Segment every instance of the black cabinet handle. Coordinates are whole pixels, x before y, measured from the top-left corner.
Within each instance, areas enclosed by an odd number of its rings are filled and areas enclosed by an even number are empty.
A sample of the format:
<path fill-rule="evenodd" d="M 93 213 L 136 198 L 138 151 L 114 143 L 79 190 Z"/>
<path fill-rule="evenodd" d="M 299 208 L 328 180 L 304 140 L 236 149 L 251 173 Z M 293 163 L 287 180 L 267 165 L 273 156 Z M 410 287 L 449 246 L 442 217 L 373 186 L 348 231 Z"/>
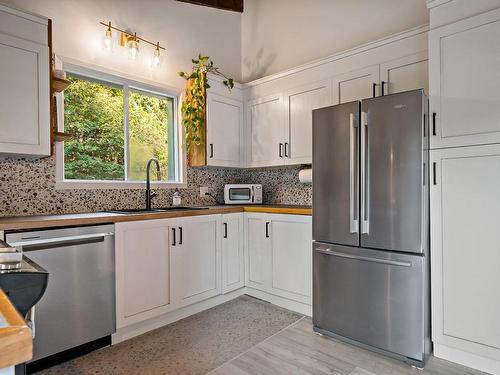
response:
<path fill-rule="evenodd" d="M 436 136 L 436 116 L 437 116 L 436 112 L 433 112 L 432 115 L 432 135 L 435 136 Z"/>
<path fill-rule="evenodd" d="M 224 222 L 223 224 L 224 226 L 224 233 L 223 238 L 227 238 L 228 236 L 228 230 L 227 223 Z"/>
<path fill-rule="evenodd" d="M 436 166 L 436 162 L 433 162 L 433 185 L 437 185 L 436 169 L 437 165 Z"/>
<path fill-rule="evenodd" d="M 279 143 L 279 157 L 282 158 L 283 156 L 283 143 Z"/>
<path fill-rule="evenodd" d="M 287 142 L 285 142 L 284 147 L 284 155 L 285 157 L 289 157 L 288 153 L 289 143 Z"/>
<path fill-rule="evenodd" d="M 210 148 L 210 153 L 209 158 L 213 158 L 214 154 L 214 148 L 212 143 L 209 144 Z"/>
<path fill-rule="evenodd" d="M 183 241 L 183 228 L 181 227 L 179 227 L 179 245 L 182 245 Z"/>
<path fill-rule="evenodd" d="M 372 86 L 372 93 L 374 99 L 376 96 L 376 88 L 377 84 L 375 83 L 373 83 Z"/>
<path fill-rule="evenodd" d="M 269 224 L 271 223 L 267 222 L 266 223 L 266 238 L 269 238 Z"/>
<path fill-rule="evenodd" d="M 384 96 L 384 87 L 386 83 L 385 81 L 381 81 L 381 96 Z"/>
<path fill-rule="evenodd" d="M 174 228 L 172 228 L 172 246 L 176 246 L 176 229 Z"/>

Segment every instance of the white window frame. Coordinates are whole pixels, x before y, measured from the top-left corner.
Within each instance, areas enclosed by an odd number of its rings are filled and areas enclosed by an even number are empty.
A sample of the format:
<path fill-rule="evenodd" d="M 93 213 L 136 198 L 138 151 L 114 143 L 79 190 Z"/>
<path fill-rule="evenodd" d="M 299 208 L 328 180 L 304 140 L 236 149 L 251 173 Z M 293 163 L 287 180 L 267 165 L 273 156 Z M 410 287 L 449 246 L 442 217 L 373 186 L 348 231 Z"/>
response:
<path fill-rule="evenodd" d="M 56 63 L 56 68 L 88 78 L 123 86 L 124 98 L 128 94 L 129 88 L 157 95 L 173 98 L 174 128 L 176 140 L 175 151 L 177 162 L 174 167 L 178 181 L 151 181 L 152 187 L 162 189 L 187 188 L 186 153 L 183 145 L 184 131 L 181 122 L 180 106 L 182 90 L 130 77 L 125 75 L 100 68 L 92 67 L 80 62 L 75 62 L 65 58 L 57 58 Z M 86 180 L 64 179 L 64 142 L 56 142 L 55 150 L 56 156 L 56 189 L 144 189 L 146 181 L 126 181 Z M 64 131 L 64 96 L 61 92 L 56 95 L 57 128 L 60 132 Z M 128 154 L 128 139 L 125 135 L 125 153 L 125 179 L 127 174 Z M 127 132 L 128 120 L 127 106 L 124 106 L 124 132 Z"/>

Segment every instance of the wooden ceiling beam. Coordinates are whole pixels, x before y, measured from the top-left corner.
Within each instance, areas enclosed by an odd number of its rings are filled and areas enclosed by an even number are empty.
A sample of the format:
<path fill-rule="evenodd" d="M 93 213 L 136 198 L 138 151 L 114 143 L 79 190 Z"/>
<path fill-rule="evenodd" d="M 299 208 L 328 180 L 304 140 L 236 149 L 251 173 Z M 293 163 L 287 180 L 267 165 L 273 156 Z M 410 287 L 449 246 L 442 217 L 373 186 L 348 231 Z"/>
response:
<path fill-rule="evenodd" d="M 188 3 L 220 9 L 239 12 L 242 13 L 244 9 L 244 0 L 176 0 L 178 1 Z"/>

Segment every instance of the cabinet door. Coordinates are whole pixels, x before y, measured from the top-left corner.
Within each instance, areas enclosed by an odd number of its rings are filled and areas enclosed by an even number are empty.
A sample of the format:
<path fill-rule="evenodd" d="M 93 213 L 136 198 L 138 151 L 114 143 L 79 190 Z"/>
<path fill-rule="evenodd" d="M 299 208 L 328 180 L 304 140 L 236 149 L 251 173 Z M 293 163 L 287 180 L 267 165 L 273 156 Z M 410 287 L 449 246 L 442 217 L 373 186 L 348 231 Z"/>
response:
<path fill-rule="evenodd" d="M 332 92 L 330 82 L 325 80 L 297 88 L 287 92 L 285 105 L 287 114 L 286 118 L 287 122 L 286 130 L 288 131 L 287 142 L 285 142 L 284 153 L 286 164 L 308 164 L 312 163 L 312 110 L 332 104 Z"/>
<path fill-rule="evenodd" d="M 173 303 L 178 307 L 187 305 L 218 295 L 220 291 L 220 256 L 217 233 L 220 222 L 219 216 L 200 216 L 176 220 L 176 226 L 170 228 L 171 242 L 171 264 L 172 286 L 171 291 Z"/>
<path fill-rule="evenodd" d="M 419 53 L 407 56 L 384 63 L 380 65 L 380 71 L 381 89 L 383 86 L 384 94 L 392 94 L 417 89 L 424 89 L 425 93 L 428 93 L 428 55 L 427 50 Z"/>
<path fill-rule="evenodd" d="M 280 94 L 254 100 L 249 102 L 247 112 L 247 121 L 249 134 L 248 161 L 248 167 L 254 167 L 284 165 L 284 140 L 285 136 L 284 131 L 284 113 L 281 93 Z"/>
<path fill-rule="evenodd" d="M 290 215 L 273 215 L 271 228 L 272 248 L 272 280 L 271 289 L 272 293 L 286 298 L 291 299 L 308 304 L 312 304 L 312 221 L 310 216 Z"/>
<path fill-rule="evenodd" d="M 431 133 L 431 148 L 462 146 L 495 143 L 500 143 L 500 76 L 499 72 L 500 60 L 500 8 L 429 32 L 430 113 L 435 117 L 435 131 Z"/>
<path fill-rule="evenodd" d="M 241 145 L 243 117 L 242 102 L 212 93 L 207 93 L 207 159 L 208 165 L 226 167 L 240 167 L 242 159 Z"/>
<path fill-rule="evenodd" d="M 333 100 L 334 104 L 339 104 L 367 98 L 379 95 L 379 65 L 374 65 L 362 69 L 356 70 L 333 77 Z"/>
<path fill-rule="evenodd" d="M 271 279 L 271 254 L 270 247 L 271 243 L 270 236 L 270 219 L 268 215 L 256 214 L 246 214 L 245 225 L 246 262 L 245 285 L 257 289 L 268 292 Z"/>
<path fill-rule="evenodd" d="M 500 284 L 500 253 L 498 243 L 498 214 L 500 207 L 498 196 L 500 189 L 500 145 L 487 145 L 473 147 L 436 150 L 431 151 L 431 162 L 436 172 L 432 179 L 434 183 L 431 187 L 431 259 L 433 340 L 435 344 L 445 345 L 472 353 L 500 360 L 500 302 L 498 288 Z"/>
<path fill-rule="evenodd" d="M 245 280 L 244 277 L 244 262 L 243 239 L 243 215 L 241 212 L 236 214 L 230 214 L 222 215 L 222 237 L 221 241 L 222 259 L 222 292 L 226 293 L 239 288 L 244 287 Z"/>
<path fill-rule="evenodd" d="M 117 223 L 115 227 L 116 259 L 116 289 L 117 329 L 164 313 L 169 309 L 170 299 L 170 284 L 169 228 L 170 220 L 152 220 L 146 221 L 123 223 Z"/>
<path fill-rule="evenodd" d="M 49 82 L 49 66 L 48 45 L 42 45 L 4 34 L 0 34 L 0 111 L 1 115 L 0 128 L 0 154 L 14 154 L 36 156 L 43 156 L 50 155 L 50 120 L 49 107 L 50 103 Z"/>

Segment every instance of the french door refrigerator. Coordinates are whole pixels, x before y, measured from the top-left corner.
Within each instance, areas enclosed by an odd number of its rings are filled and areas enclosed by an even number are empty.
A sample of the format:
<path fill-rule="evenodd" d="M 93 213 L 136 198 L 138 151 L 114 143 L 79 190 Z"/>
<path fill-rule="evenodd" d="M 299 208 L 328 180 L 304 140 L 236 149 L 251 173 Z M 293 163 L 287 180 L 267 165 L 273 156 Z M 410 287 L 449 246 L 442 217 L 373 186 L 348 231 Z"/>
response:
<path fill-rule="evenodd" d="M 427 99 L 421 89 L 322 108 L 313 111 L 313 320 L 314 330 L 397 358 L 422 368 L 430 350 L 429 301 L 429 220 Z"/>

